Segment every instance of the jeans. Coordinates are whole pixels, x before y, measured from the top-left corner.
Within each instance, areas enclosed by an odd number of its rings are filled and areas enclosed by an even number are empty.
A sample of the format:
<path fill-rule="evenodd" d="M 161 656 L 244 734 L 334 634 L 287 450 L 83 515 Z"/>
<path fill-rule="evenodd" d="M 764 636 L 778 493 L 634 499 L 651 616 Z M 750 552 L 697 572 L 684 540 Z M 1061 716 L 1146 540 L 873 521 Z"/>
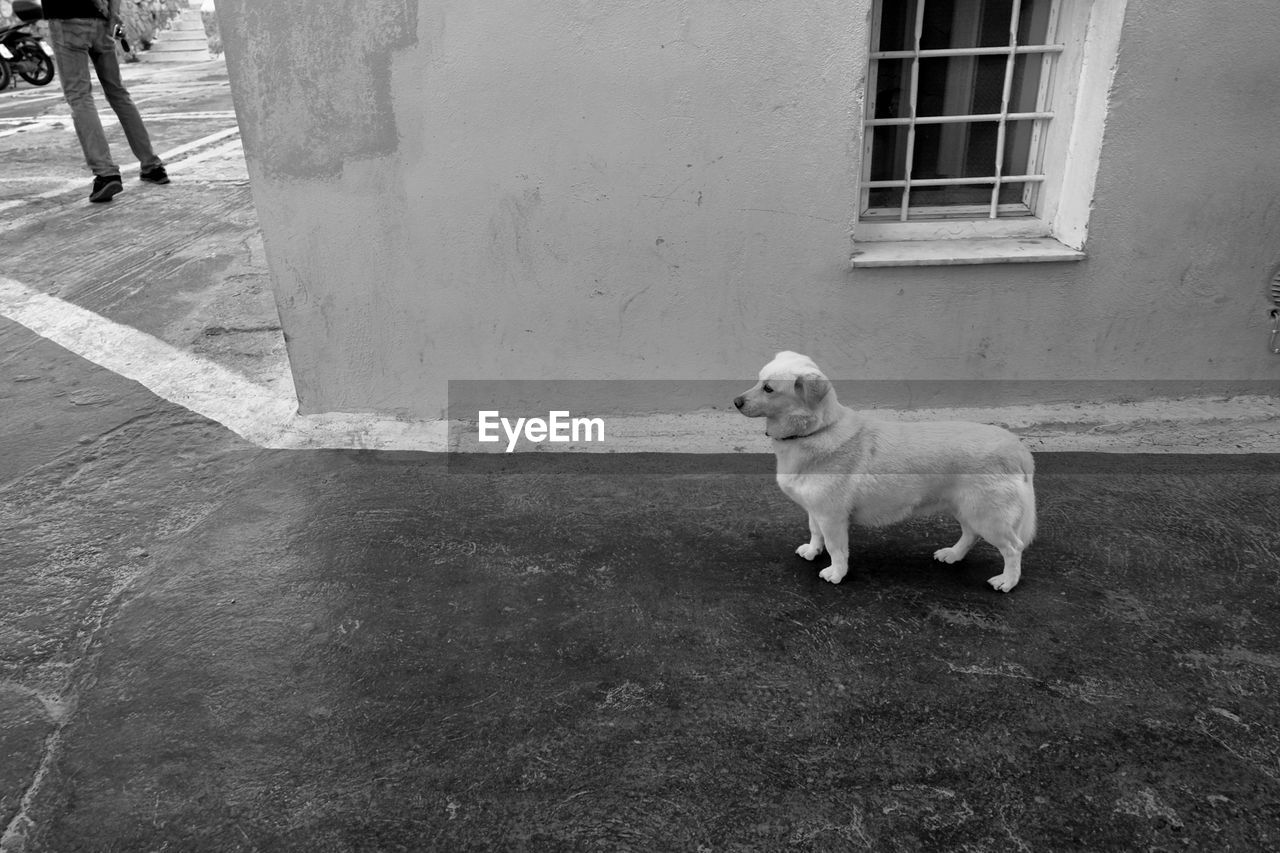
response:
<path fill-rule="evenodd" d="M 71 108 L 74 126 L 88 166 L 96 176 L 119 175 L 119 167 L 113 162 L 107 139 L 94 102 L 89 67 L 91 60 L 106 99 L 117 116 L 130 147 L 144 171 L 163 164 L 153 149 L 150 139 L 139 113 L 123 83 L 109 24 L 105 19 L 81 19 L 47 20 L 58 73 L 64 95 Z"/>

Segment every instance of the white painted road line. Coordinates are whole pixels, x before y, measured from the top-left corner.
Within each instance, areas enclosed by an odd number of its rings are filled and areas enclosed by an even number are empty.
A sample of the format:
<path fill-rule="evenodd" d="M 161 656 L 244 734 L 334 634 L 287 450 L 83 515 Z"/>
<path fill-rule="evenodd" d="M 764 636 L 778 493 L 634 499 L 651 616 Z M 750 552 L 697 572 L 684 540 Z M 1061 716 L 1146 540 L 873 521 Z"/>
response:
<path fill-rule="evenodd" d="M 239 127 L 231 127 L 217 132 L 161 153 L 161 158 L 169 166 L 179 166 L 185 163 L 198 162 L 194 157 L 183 160 L 177 159 L 183 154 L 212 144 L 232 136 L 239 136 Z M 25 199 L 18 199 L 0 204 L 0 212 L 27 205 L 34 200 L 43 200 L 84 190 L 85 184 L 84 177 L 65 181 L 51 189 Z M 0 230 L 10 230 L 24 223 L 20 220 L 11 220 L 0 225 Z M 131 177 L 139 171 L 139 166 L 135 164 L 122 170 L 122 177 Z M 202 155 L 199 159 L 209 159 Z"/>
<path fill-rule="evenodd" d="M 236 121 L 237 117 L 234 111 L 228 110 L 224 111 L 190 112 L 175 112 L 171 113 L 159 112 L 146 112 L 143 117 L 146 122 L 169 120 L 192 120 L 199 119 Z"/>
<path fill-rule="evenodd" d="M 47 119 L 24 119 L 20 125 L 8 130 L 0 131 L 0 138 L 6 137 L 20 133 L 36 130 L 50 129 L 61 123 L 60 121 Z M 5 121 L 0 124 L 6 124 L 9 122 Z"/>
<path fill-rule="evenodd" d="M 225 129 L 161 153 L 161 158 L 167 163 L 190 151 L 209 145 L 231 136 L 240 134 L 237 126 Z"/>
<path fill-rule="evenodd" d="M 337 413 L 309 416 L 298 415 L 294 387 L 286 365 L 282 366 L 276 390 L 257 384 L 207 359 L 188 353 L 150 335 L 0 275 L 0 314 L 78 355 L 124 377 L 137 381 L 160 397 L 217 422 L 260 447 L 284 449 L 359 448 L 363 449 L 444 451 L 448 446 L 447 425 L 440 421 L 405 421 L 369 415 Z"/>
<path fill-rule="evenodd" d="M 66 127 L 73 125 L 70 113 L 57 113 L 38 116 L 0 118 L 0 127 L 7 126 L 11 129 L 0 131 L 0 139 L 18 133 Z M 234 122 L 237 117 L 233 111 L 218 111 L 216 112 L 161 113 L 145 115 L 144 119 L 148 124 L 165 121 L 198 120 L 229 120 Z M 100 116 L 104 128 L 113 127 L 119 124 L 118 119 L 112 114 L 104 114 Z"/>
<path fill-rule="evenodd" d="M 184 159 L 168 162 L 169 166 L 178 168 L 190 166 L 205 161 L 239 153 L 243 156 L 242 142 L 238 138 L 219 146 L 203 150 Z"/>
<path fill-rule="evenodd" d="M 0 100 L 0 104 L 9 103 L 26 105 L 51 101 L 63 100 L 65 98 L 59 90 L 54 94 L 41 93 L 26 97 L 16 96 L 11 96 Z"/>

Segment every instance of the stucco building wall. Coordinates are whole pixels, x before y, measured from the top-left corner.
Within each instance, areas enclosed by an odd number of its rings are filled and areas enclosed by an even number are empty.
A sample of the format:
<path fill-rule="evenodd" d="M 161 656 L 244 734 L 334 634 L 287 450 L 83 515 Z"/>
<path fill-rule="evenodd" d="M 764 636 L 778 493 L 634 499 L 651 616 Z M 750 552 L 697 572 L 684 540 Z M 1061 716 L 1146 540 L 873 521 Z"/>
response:
<path fill-rule="evenodd" d="M 557 0 L 487 3 L 434 0 L 366 0 L 358 14 L 340 0 L 219 0 L 222 29 L 245 148 L 302 409 L 438 416 L 450 378 L 695 379 L 750 377 L 778 348 L 801 349 L 841 379 L 1018 380 L 1016 393 L 1033 399 L 1068 380 L 1198 380 L 1221 387 L 1280 378 L 1280 359 L 1267 352 L 1266 281 L 1280 259 L 1280 55 L 1272 47 L 1280 33 L 1269 0 L 1242 0 L 1229 15 L 1196 0 L 1128 0 L 1084 262 L 873 269 L 850 269 L 869 2 L 734 0 Z"/>

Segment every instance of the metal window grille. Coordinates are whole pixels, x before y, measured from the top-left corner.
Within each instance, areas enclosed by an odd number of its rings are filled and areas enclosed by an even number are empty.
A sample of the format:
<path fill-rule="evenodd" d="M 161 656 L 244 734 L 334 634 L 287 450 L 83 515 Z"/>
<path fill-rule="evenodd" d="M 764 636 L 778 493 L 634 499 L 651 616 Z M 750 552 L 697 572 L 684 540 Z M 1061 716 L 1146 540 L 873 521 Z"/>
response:
<path fill-rule="evenodd" d="M 1052 73 L 1063 45 L 1055 44 L 1060 0 L 877 0 L 874 10 L 866 105 L 860 211 L 862 220 L 992 219 L 1033 214 L 1039 188 L 1045 177 L 1041 167 L 1044 132 L 1055 116 L 1050 101 Z"/>

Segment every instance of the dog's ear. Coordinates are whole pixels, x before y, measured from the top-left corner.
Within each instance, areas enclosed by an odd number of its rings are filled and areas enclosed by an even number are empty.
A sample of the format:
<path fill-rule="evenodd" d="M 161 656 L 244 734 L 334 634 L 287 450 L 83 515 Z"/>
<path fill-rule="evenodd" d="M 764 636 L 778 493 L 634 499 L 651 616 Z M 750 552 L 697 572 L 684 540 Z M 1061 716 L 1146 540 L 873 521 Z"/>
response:
<path fill-rule="evenodd" d="M 820 373 L 803 374 L 796 377 L 794 389 L 797 396 L 803 399 L 808 408 L 814 408 L 826 396 L 830 389 L 830 381 Z"/>

